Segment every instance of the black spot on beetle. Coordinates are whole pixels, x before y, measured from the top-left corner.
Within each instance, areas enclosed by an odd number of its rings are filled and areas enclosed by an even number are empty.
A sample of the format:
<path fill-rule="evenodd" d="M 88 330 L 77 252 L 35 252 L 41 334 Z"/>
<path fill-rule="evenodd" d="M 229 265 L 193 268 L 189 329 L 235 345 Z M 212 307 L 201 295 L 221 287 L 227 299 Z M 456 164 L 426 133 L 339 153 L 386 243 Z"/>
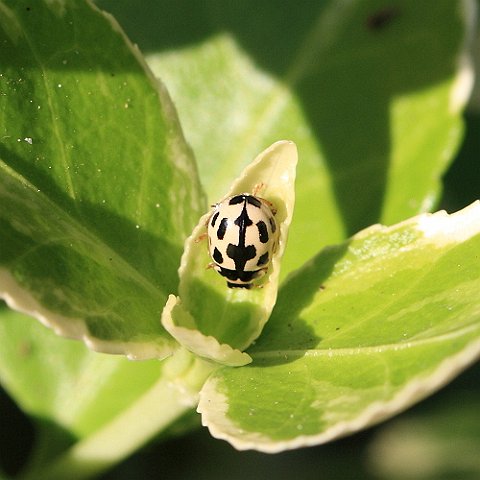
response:
<path fill-rule="evenodd" d="M 246 209 L 244 206 L 241 213 L 234 222 L 235 225 L 239 226 L 240 230 L 240 235 L 244 237 L 246 230 L 247 227 L 252 225 L 253 223 L 249 217 Z"/>
<path fill-rule="evenodd" d="M 272 233 L 275 233 L 276 229 L 276 223 L 273 217 L 270 217 L 269 220 L 270 225 Z"/>
<path fill-rule="evenodd" d="M 259 259 L 257 263 L 257 266 L 263 266 L 267 264 L 269 260 L 269 253 L 267 252 L 265 253 L 259 257 Z"/>
<path fill-rule="evenodd" d="M 228 218 L 223 218 L 221 221 L 217 230 L 217 238 L 222 241 L 225 235 L 228 223 Z"/>
<path fill-rule="evenodd" d="M 251 289 L 252 285 L 251 283 L 236 283 L 228 282 L 227 280 L 227 286 L 230 288 L 236 288 Z"/>
<path fill-rule="evenodd" d="M 389 6 L 382 9 L 370 15 L 367 19 L 366 24 L 369 30 L 375 31 L 379 31 L 384 29 L 396 18 L 400 15 L 399 9 L 393 6 Z"/>
<path fill-rule="evenodd" d="M 240 272 L 233 270 L 222 269 L 223 273 L 224 271 L 224 276 L 230 280 L 235 281 L 248 282 L 252 281 L 256 273 L 256 271 L 244 271 Z"/>
<path fill-rule="evenodd" d="M 259 234 L 259 239 L 261 243 L 267 243 L 269 238 L 267 227 L 265 223 L 266 222 L 260 221 L 257 224 L 257 226 Z"/>
<path fill-rule="evenodd" d="M 227 285 L 231 288 L 251 288 L 251 283 L 258 274 L 258 271 L 239 271 L 227 269 L 220 267 L 219 273 L 227 279 Z"/>
<path fill-rule="evenodd" d="M 256 249 L 253 245 L 243 246 L 239 246 L 232 244 L 228 244 L 226 252 L 228 257 L 234 261 L 236 271 L 244 271 L 245 266 L 247 261 L 255 257 L 256 253 Z"/>
<path fill-rule="evenodd" d="M 236 205 L 244 202 L 245 198 L 245 196 L 243 195 L 237 195 L 233 197 L 232 197 L 229 202 L 229 205 Z"/>
<path fill-rule="evenodd" d="M 213 216 L 211 222 L 211 226 L 214 227 L 217 219 L 218 219 L 218 217 L 220 213 L 221 212 L 216 212 Z"/>
<path fill-rule="evenodd" d="M 227 268 L 220 267 L 219 273 L 228 280 L 232 282 L 237 282 L 247 284 L 252 282 L 258 275 L 259 270 L 249 270 L 240 272 L 236 270 L 231 270 Z"/>
<path fill-rule="evenodd" d="M 259 208 L 261 207 L 261 201 L 257 198 L 251 195 L 240 194 L 242 195 L 237 195 L 231 198 L 229 202 L 229 205 L 236 205 L 245 202 Z"/>
<path fill-rule="evenodd" d="M 261 207 L 261 201 L 257 198 L 253 196 L 246 196 L 245 198 L 247 202 L 248 203 L 259 208 Z"/>
<path fill-rule="evenodd" d="M 213 256 L 214 261 L 218 264 L 222 264 L 224 260 L 222 255 L 220 251 L 215 247 L 214 249 Z"/>

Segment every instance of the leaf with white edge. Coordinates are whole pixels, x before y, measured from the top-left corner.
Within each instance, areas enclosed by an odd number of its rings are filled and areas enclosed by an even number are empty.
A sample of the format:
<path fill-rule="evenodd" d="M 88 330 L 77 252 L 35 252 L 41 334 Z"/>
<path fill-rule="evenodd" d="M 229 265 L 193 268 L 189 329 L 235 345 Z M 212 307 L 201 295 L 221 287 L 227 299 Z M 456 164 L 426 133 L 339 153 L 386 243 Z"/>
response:
<path fill-rule="evenodd" d="M 213 374 L 202 389 L 198 410 L 202 413 L 202 420 L 214 436 L 226 439 L 239 449 L 254 448 L 268 453 L 325 442 L 372 425 L 401 411 L 440 388 L 480 356 L 480 201 L 452 215 L 441 212 L 419 216 L 391 227 L 375 226 L 361 232 L 345 244 L 325 249 L 302 268 L 292 274 L 282 286 L 276 306 L 262 336 L 248 351 L 253 360 L 251 364 L 239 369 L 222 368 Z"/>
<path fill-rule="evenodd" d="M 0 55 L 2 62 L 0 109 L 1 140 L 0 149 L 0 295 L 11 307 L 36 317 L 62 335 L 82 339 L 93 349 L 137 358 L 164 357 L 177 345 L 160 324 L 161 311 L 169 294 L 178 290 L 178 270 L 184 240 L 206 207 L 191 152 L 185 142 L 172 104 L 164 88 L 153 76 L 136 49 L 126 38 L 114 19 L 101 12 L 90 1 L 55 2 L 47 1 L 5 0 L 0 3 Z"/>
<path fill-rule="evenodd" d="M 172 301 L 162 317 L 163 325 L 180 343 L 193 352 L 219 361 L 228 363 L 231 359 L 230 355 L 234 354 L 235 359 L 247 364 L 248 356 L 239 354 L 258 337 L 269 317 L 276 300 L 280 270 L 281 259 L 286 245 L 288 230 L 292 217 L 295 198 L 294 185 L 297 160 L 297 151 L 294 143 L 287 141 L 280 141 L 275 143 L 259 155 L 233 184 L 226 197 L 241 193 L 250 193 L 263 185 L 258 195 L 272 203 L 276 210 L 276 218 L 279 231 L 278 246 L 272 257 L 268 272 L 262 279 L 260 285 L 249 289 L 228 289 L 225 278 L 207 267 L 210 262 L 205 241 L 199 241 L 206 228 L 211 212 L 204 215 L 186 242 L 179 272 L 180 278 L 179 290 L 181 303 Z M 239 352 L 231 352 L 225 357 L 225 348 L 231 348 Z M 185 328 L 196 332 L 187 336 Z M 209 349 L 216 338 L 214 350 Z"/>
<path fill-rule="evenodd" d="M 172 334 L 179 343 L 185 346 L 191 351 L 205 358 L 211 359 L 228 366 L 240 366 L 248 364 L 252 361 L 251 357 L 247 354 L 231 347 L 230 345 L 223 343 L 219 343 L 217 339 L 212 336 L 208 336 L 204 335 L 196 329 L 195 321 L 191 314 L 183 308 L 180 298 L 171 295 L 162 313 L 162 323 L 166 330 Z"/>

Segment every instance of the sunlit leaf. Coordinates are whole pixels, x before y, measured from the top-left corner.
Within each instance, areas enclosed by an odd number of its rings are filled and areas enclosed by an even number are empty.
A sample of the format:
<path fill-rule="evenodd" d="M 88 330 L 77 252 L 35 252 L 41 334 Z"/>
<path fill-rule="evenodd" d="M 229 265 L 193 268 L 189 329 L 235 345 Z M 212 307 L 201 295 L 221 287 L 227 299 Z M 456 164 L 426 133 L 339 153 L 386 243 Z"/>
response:
<path fill-rule="evenodd" d="M 115 21 L 85 1 L 57 2 L 1 1 L 0 30 L 0 56 L 2 60 L 0 108 L 1 129 L 0 164 L 0 294 L 13 307 L 36 316 L 60 333 L 85 340 L 94 349 L 139 357 L 164 356 L 171 352 L 173 342 L 160 324 L 160 314 L 169 293 L 176 292 L 178 283 L 177 270 L 184 240 L 205 208 L 192 156 L 183 139 L 173 107 L 162 85 L 151 75 L 136 50 L 123 35 Z"/>
<path fill-rule="evenodd" d="M 248 351 L 253 363 L 240 369 L 220 369 L 209 379 L 202 390 L 199 409 L 213 436 L 227 439 L 239 449 L 252 448 L 270 452 L 322 443 L 374 424 L 405 409 L 442 386 L 480 356 L 480 255 L 480 202 L 450 216 L 443 212 L 418 217 L 391 227 L 374 226 L 360 233 L 345 244 L 324 250 L 308 264 L 288 278 L 280 292 L 278 303 L 260 339 Z"/>

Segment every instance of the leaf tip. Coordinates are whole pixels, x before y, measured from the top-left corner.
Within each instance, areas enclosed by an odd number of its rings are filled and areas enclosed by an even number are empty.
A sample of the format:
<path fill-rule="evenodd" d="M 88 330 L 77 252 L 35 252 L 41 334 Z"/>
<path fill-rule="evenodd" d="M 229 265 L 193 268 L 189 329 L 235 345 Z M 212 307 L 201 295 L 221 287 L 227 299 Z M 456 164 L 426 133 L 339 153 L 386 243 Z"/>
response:
<path fill-rule="evenodd" d="M 435 243 L 441 245 L 457 242 L 463 242 L 472 237 L 480 233 L 480 201 L 478 200 L 459 211 L 449 215 L 445 210 L 430 214 L 420 215 L 417 219 L 417 228 L 423 235 L 427 239 L 429 239 Z"/>

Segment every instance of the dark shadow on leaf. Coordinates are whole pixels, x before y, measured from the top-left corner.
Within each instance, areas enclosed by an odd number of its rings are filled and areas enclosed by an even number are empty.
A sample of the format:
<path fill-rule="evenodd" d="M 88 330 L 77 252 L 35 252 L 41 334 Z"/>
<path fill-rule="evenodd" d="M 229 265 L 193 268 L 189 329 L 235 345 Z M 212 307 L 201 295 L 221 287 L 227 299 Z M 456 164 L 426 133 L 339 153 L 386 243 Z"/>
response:
<path fill-rule="evenodd" d="M 290 89 L 299 102 L 327 164 L 332 184 L 348 235 L 380 220 L 391 166 L 391 116 L 393 102 L 403 95 L 440 84 L 450 77 L 455 68 L 454 56 L 459 39 L 439 33 L 445 13 L 451 17 L 451 1 L 438 1 L 433 12 L 427 2 L 406 1 L 393 8 L 391 2 L 359 2 L 338 5 L 334 2 L 265 2 L 222 0 L 195 2 L 184 0 L 145 0 L 140 7 L 130 0 L 101 0 L 96 3 L 114 14 L 133 42 L 138 43 L 144 52 L 159 52 L 191 47 L 220 34 L 230 34 L 256 65 Z M 19 72 L 18 77 L 3 79 L 6 96 L 18 98 L 18 108 L 25 111 L 25 125 L 16 130 L 25 132 L 41 118 L 32 106 L 34 87 L 21 72 L 31 68 L 38 69 L 48 82 L 48 72 L 77 71 L 82 74 L 109 73 L 113 91 L 121 88 L 128 78 L 117 78 L 119 73 L 143 76 L 143 67 L 133 62 L 120 33 L 105 36 L 108 41 L 90 45 L 92 51 L 81 48 L 82 39 L 95 38 L 107 25 L 104 18 L 95 16 L 88 22 L 82 22 L 82 9 L 91 9 L 81 3 L 67 10 L 63 18 L 54 10 L 42 9 L 29 2 L 23 2 L 27 8 L 16 9 L 21 26 L 29 35 L 27 43 L 21 35 L 16 43 L 9 32 L 3 34 L 0 55 L 4 64 Z M 103 112 L 98 111 L 95 118 L 78 118 L 78 132 L 96 122 L 101 121 Z M 68 98 L 62 98 L 57 115 L 60 123 L 63 115 L 73 116 Z M 43 32 L 54 27 L 56 35 L 46 38 Z M 111 51 L 124 52 L 122 56 L 112 55 Z M 312 222 L 323 221 L 312 214 Z M 58 50 L 58 44 L 64 45 L 64 52 Z M 60 95 L 52 88 L 51 95 Z M 449 61 L 438 61 L 441 56 Z"/>
<path fill-rule="evenodd" d="M 111 340 L 114 333 L 125 342 L 151 340 L 168 336 L 160 324 L 160 316 L 168 294 L 176 292 L 178 285 L 178 269 L 182 248 L 150 232 L 146 227 L 138 228 L 130 220 L 110 211 L 103 204 L 95 205 L 85 201 L 77 201 L 69 197 L 35 166 L 0 146 L 0 157 L 13 170 L 26 179 L 42 183 L 42 191 L 25 187 L 21 180 L 5 175 L 0 182 L 0 222 L 4 245 L 0 253 L 0 263 L 8 266 L 15 278 L 35 295 L 40 304 L 70 318 L 80 318 L 84 320 L 91 334 L 97 338 Z"/>
<path fill-rule="evenodd" d="M 277 302 L 270 318 L 260 337 L 252 348 L 247 351 L 253 358 L 253 366 L 277 365 L 291 362 L 304 356 L 308 350 L 317 348 L 321 343 L 321 339 L 316 335 L 314 325 L 307 324 L 302 318 L 302 311 L 310 306 L 315 296 L 321 293 L 323 289 L 328 288 L 328 279 L 337 263 L 344 255 L 348 248 L 348 242 L 339 245 L 325 248 L 301 268 L 291 273 L 282 284 L 279 291 Z"/>
<path fill-rule="evenodd" d="M 74 448 L 76 443 L 82 440 L 67 429 L 49 419 L 38 417 L 33 420 L 36 428 L 35 430 L 33 449 L 29 457 L 24 458 L 24 463 L 25 473 L 29 475 L 33 478 L 58 478 L 58 471 L 55 471 L 56 461 L 61 463 L 63 455 L 71 448 Z M 108 460 L 88 459 L 83 458 L 79 459 L 74 458 L 69 460 L 68 469 L 72 478 L 87 478 L 98 475 L 102 472 L 111 468 L 111 464 Z M 55 473 L 49 472 L 48 467 L 53 467 Z M 59 470 L 64 473 L 65 467 L 62 465 Z"/>
<path fill-rule="evenodd" d="M 173 244 L 148 231 L 144 225 L 140 228 L 131 221 L 114 212 L 110 211 L 107 205 L 101 204 L 93 204 L 84 200 L 76 200 L 70 197 L 55 183 L 53 178 L 32 162 L 10 151 L 0 144 L 0 157 L 9 167 L 35 186 L 42 185 L 37 194 L 47 197 L 58 210 L 57 214 L 65 215 L 64 221 L 78 222 L 80 235 L 82 228 L 88 231 L 107 247 L 122 258 L 164 294 L 177 292 L 178 282 L 177 272 L 183 246 Z M 3 207 L 0 211 L 0 219 L 11 216 L 13 212 Z M 136 192 L 122 191 L 123 195 L 128 196 Z M 25 190 L 24 196 L 28 195 L 29 190 Z M 72 243 L 79 239 L 71 238 Z M 2 207 L 7 206 L 4 201 Z M 36 239 L 31 239 L 34 244 Z"/>
<path fill-rule="evenodd" d="M 252 337 L 257 329 L 257 320 L 260 314 L 260 310 L 259 306 L 252 302 L 246 301 L 227 301 L 225 295 L 221 294 L 202 281 L 194 280 L 189 285 L 189 295 L 191 299 L 190 313 L 195 319 L 198 330 L 204 335 L 215 337 L 219 342 L 227 344 L 234 348 L 242 350 L 246 348 L 250 343 L 246 340 Z M 212 309 L 218 316 L 212 323 Z M 217 275 L 217 273 L 212 271 L 212 275 Z"/>
<path fill-rule="evenodd" d="M 145 67 L 135 59 L 121 32 L 112 28 L 103 15 L 91 14 L 93 6 L 90 2 L 71 2 L 66 8 L 21 0 L 7 9 L 18 22 L 11 28 L 0 29 L 0 56 L 3 68 L 0 80 L 0 105 L 5 106 L 3 121 L 5 127 L 0 142 L 0 154 L 3 161 L 55 204 L 96 235 L 165 295 L 176 292 L 178 284 L 177 271 L 182 250 L 184 232 L 190 232 L 195 208 L 176 208 L 179 192 L 177 178 L 187 182 L 186 164 L 175 166 L 176 158 L 184 156 L 181 134 L 176 131 L 175 118 L 162 111 L 157 92 L 152 86 L 150 94 L 138 93 L 136 82 L 128 80 L 145 77 Z M 192 192 L 182 192 L 185 204 L 201 205 L 203 201 L 192 182 Z M 151 130 L 144 110 L 159 111 L 158 122 Z M 175 154 L 161 155 L 169 151 L 171 142 L 177 142 Z M 15 119 L 9 118 L 9 111 L 19 112 Z M 54 31 L 52 35 L 45 36 L 45 31 Z M 75 108 L 76 102 L 86 108 Z M 112 112 L 117 120 L 112 123 Z"/>
<path fill-rule="evenodd" d="M 459 42 L 458 38 L 445 36 L 437 26 L 442 24 L 445 14 L 451 17 L 451 2 L 437 2 L 433 13 L 428 3 L 409 1 L 394 6 L 388 1 L 341 4 L 334 2 L 268 2 L 217 0 L 196 3 L 186 0 L 144 1 L 141 9 L 128 0 L 99 0 L 98 5 L 113 13 L 134 42 L 138 43 L 144 52 L 159 52 L 191 47 L 220 34 L 231 35 L 257 66 L 289 87 L 300 104 L 326 160 L 339 208 L 343 217 L 347 235 L 380 221 L 391 165 L 392 103 L 403 95 L 440 84 L 450 77 L 455 67 L 453 59 Z M 322 218 L 311 218 L 315 222 L 321 222 Z"/>
<path fill-rule="evenodd" d="M 22 475 L 22 470 L 31 466 L 46 463 L 60 455 L 77 441 L 76 437 L 70 432 L 56 423 L 48 419 L 40 417 L 29 417 L 16 406 L 7 394 L 0 387 L 0 410 L 2 414 L 2 434 L 0 438 L 0 469 L 13 477 L 18 474 Z"/>
<path fill-rule="evenodd" d="M 48 418 L 34 417 L 35 431 L 34 446 L 32 459 L 29 460 L 39 465 L 44 464 L 48 465 L 50 461 L 54 460 L 60 456 L 68 449 L 74 445 L 79 439 L 71 431 Z"/>
<path fill-rule="evenodd" d="M 453 212 L 459 210 L 469 204 L 480 198 L 480 170 L 478 162 L 478 152 L 480 152 L 480 135 L 477 134 L 480 130 L 480 112 L 476 111 L 470 111 L 465 114 L 466 127 L 466 136 L 461 149 L 452 167 L 447 173 L 444 179 L 444 195 L 441 207 L 449 212 Z"/>
<path fill-rule="evenodd" d="M 2 433 L 0 436 L 0 472 L 4 472 L 11 476 L 15 475 L 20 471 L 24 464 L 26 459 L 31 452 L 34 438 L 34 430 L 33 426 L 27 417 L 0 386 L 0 429 Z M 7 307 L 0 300 L 0 311 Z"/>

